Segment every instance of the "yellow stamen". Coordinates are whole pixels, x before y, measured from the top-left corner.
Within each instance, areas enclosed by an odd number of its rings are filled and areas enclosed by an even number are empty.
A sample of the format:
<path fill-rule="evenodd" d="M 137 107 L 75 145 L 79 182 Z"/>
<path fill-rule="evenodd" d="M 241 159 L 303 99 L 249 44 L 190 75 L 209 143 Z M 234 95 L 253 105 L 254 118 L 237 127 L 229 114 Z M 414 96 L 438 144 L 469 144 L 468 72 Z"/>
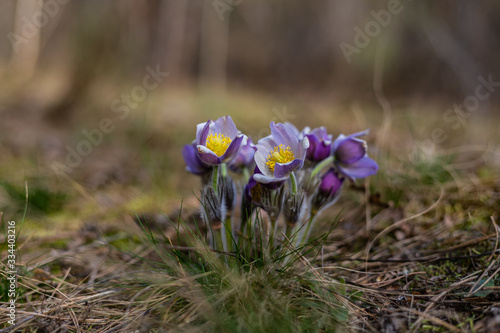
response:
<path fill-rule="evenodd" d="M 229 138 L 220 133 L 218 134 L 213 134 L 208 136 L 206 142 L 206 147 L 215 153 L 219 157 L 223 155 L 226 151 L 230 144 L 231 144 L 232 140 Z"/>
<path fill-rule="evenodd" d="M 274 172 L 275 164 L 278 163 L 283 164 L 288 163 L 294 160 L 295 159 L 294 155 L 289 146 L 285 147 L 283 144 L 273 148 L 275 149 L 271 152 L 270 152 L 267 158 L 266 164 L 272 172 Z"/>

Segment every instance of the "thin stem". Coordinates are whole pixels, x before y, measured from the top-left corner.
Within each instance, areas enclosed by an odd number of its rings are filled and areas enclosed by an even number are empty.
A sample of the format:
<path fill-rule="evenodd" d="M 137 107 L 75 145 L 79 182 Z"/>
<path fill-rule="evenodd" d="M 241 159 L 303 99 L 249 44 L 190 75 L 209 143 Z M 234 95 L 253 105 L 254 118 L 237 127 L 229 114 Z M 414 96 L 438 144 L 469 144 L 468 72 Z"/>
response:
<path fill-rule="evenodd" d="M 284 262 L 287 266 L 293 256 L 292 254 L 293 252 L 293 246 L 295 242 L 297 237 L 299 237 L 300 230 L 294 233 L 293 232 L 296 228 L 293 226 L 286 224 L 286 230 L 285 234 L 286 240 L 291 246 L 288 250 L 287 248 L 285 260 Z"/>
<path fill-rule="evenodd" d="M 225 178 L 227 175 L 227 165 L 224 163 L 223 162 L 220 166 L 221 170 L 221 176 Z"/>
<path fill-rule="evenodd" d="M 274 246 L 275 236 L 276 231 L 277 221 L 276 219 L 271 219 L 269 234 L 269 252 L 271 255 Z"/>
<path fill-rule="evenodd" d="M 242 198 L 241 208 L 240 210 L 241 216 L 239 230 L 238 239 L 238 243 L 239 247 L 241 247 L 243 242 L 245 242 L 247 237 L 246 232 L 249 223 L 250 224 L 251 224 L 250 217 L 248 214 L 249 213 L 246 209 L 245 200 L 246 199 Z"/>
<path fill-rule="evenodd" d="M 318 173 L 326 166 L 334 161 L 334 156 L 330 156 L 318 164 L 316 166 L 313 170 L 310 175 L 310 178 L 312 178 Z"/>
<path fill-rule="evenodd" d="M 292 194 L 295 195 L 296 195 L 297 191 L 297 184 L 296 177 L 294 173 L 295 172 L 291 172 L 290 174 L 290 178 L 292 187 Z"/>
<path fill-rule="evenodd" d="M 252 241 L 254 240 L 253 227 L 252 222 L 249 218 L 246 223 L 244 235 L 245 236 L 241 238 L 244 240 L 244 251 L 246 258 L 250 258 L 250 257 L 252 250 Z"/>
<path fill-rule="evenodd" d="M 250 176 L 250 175 L 249 171 L 247 167 L 244 167 L 243 170 L 243 175 L 245 183 L 245 184 L 248 183 Z"/>
<path fill-rule="evenodd" d="M 307 224 L 305 229 L 303 233 L 298 237 L 298 246 L 299 248 L 305 245 L 307 242 L 308 241 L 311 230 L 312 227 L 315 221 L 315 217 L 318 215 L 315 213 L 311 212 L 309 219 L 307 220 Z"/>
<path fill-rule="evenodd" d="M 224 222 L 224 227 L 226 234 L 226 245 L 227 245 L 225 250 L 228 252 L 232 252 L 233 250 L 233 246 L 234 238 L 232 234 L 232 227 L 231 223 L 232 223 L 230 214 L 228 214 Z"/>
<path fill-rule="evenodd" d="M 214 244 L 214 249 L 220 251 L 225 251 L 222 237 L 222 230 L 220 227 L 219 229 L 213 230 Z"/>
<path fill-rule="evenodd" d="M 218 180 L 219 166 L 217 165 L 215 165 L 213 169 L 212 180 L 212 185 L 215 192 L 216 193 L 218 193 Z"/>
<path fill-rule="evenodd" d="M 232 252 L 234 238 L 232 232 L 232 224 L 231 213 L 229 210 L 226 215 L 225 219 L 223 223 L 223 227 L 225 231 L 225 245 L 224 249 L 228 252 Z M 220 164 L 220 175 L 224 180 L 227 176 L 227 167 L 225 163 L 221 163 L 223 164 Z M 224 194 L 221 195 L 224 196 Z"/>
<path fill-rule="evenodd" d="M 293 226 L 286 224 L 286 230 L 285 235 L 288 240 L 293 244 L 292 235 L 292 231 L 293 233 L 294 226 Z"/>

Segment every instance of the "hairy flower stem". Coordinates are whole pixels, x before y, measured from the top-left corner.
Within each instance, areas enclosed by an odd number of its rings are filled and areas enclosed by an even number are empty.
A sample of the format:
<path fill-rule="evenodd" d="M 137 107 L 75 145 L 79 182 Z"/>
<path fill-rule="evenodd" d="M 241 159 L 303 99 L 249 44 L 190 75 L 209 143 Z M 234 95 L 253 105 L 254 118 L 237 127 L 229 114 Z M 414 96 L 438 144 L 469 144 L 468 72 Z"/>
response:
<path fill-rule="evenodd" d="M 219 167 L 220 166 L 216 165 L 213 167 L 212 180 L 212 185 L 215 192 L 216 193 L 218 193 L 218 181 Z"/>
<path fill-rule="evenodd" d="M 296 177 L 294 172 L 292 172 L 290 173 L 290 177 L 292 188 L 292 194 L 295 195 L 296 195 L 297 191 L 297 184 Z"/>
<path fill-rule="evenodd" d="M 272 253 L 274 246 L 275 238 L 277 223 L 277 219 L 273 218 L 275 219 L 271 219 L 269 234 L 269 252 Z"/>
<path fill-rule="evenodd" d="M 221 176 L 223 177 L 227 177 L 227 167 L 225 163 L 222 163 L 220 166 L 221 172 Z"/>
<path fill-rule="evenodd" d="M 290 225 L 287 224 L 286 229 L 285 235 L 287 240 L 291 242 L 293 245 L 292 235 L 293 235 L 292 231 L 293 233 L 294 226 Z"/>
<path fill-rule="evenodd" d="M 316 166 L 312 171 L 310 175 L 310 177 L 311 179 L 324 168 L 330 164 L 334 161 L 334 157 L 333 156 L 329 156 L 329 157 L 322 161 L 318 164 Z"/>
<path fill-rule="evenodd" d="M 230 211 L 227 211 L 225 219 L 223 225 L 224 223 L 224 228 L 226 235 L 225 240 L 226 246 L 223 248 L 228 252 L 232 252 L 233 250 L 233 246 L 234 236 L 232 232 L 232 221 L 231 217 L 232 215 Z M 227 167 L 225 163 L 220 164 L 220 173 L 222 178 L 226 178 L 227 176 Z M 225 183 L 224 180 L 223 183 Z"/>
<path fill-rule="evenodd" d="M 299 248 L 305 245 L 307 242 L 309 238 L 312 227 L 315 221 L 315 217 L 317 216 L 317 212 L 311 212 L 308 221 L 307 219 L 307 224 L 305 230 L 299 235 L 297 245 Z"/>
<path fill-rule="evenodd" d="M 250 223 L 249 218 L 245 215 L 247 215 L 243 210 L 243 204 L 242 202 L 241 209 L 241 216 L 239 229 L 238 240 L 238 247 L 241 247 L 243 243 L 244 243 L 247 236 L 246 233 L 246 229 L 249 223 Z"/>
<path fill-rule="evenodd" d="M 245 230 L 243 236 L 240 238 L 242 239 L 244 243 L 243 247 L 245 256 L 246 258 L 250 258 L 252 250 L 252 241 L 254 238 L 252 222 L 249 218 L 245 226 Z"/>
<path fill-rule="evenodd" d="M 247 184 L 250 178 L 250 174 L 248 168 L 246 167 L 244 167 L 242 172 L 243 172 L 244 183 Z"/>
<path fill-rule="evenodd" d="M 234 251 L 233 250 L 233 245 L 234 239 L 232 234 L 232 230 L 231 223 L 232 223 L 231 218 L 231 214 L 227 214 L 224 223 L 224 228 L 226 235 L 225 240 L 226 246 L 224 247 L 225 251 L 230 252 Z"/>
<path fill-rule="evenodd" d="M 222 235 L 222 230 L 220 227 L 219 229 L 213 230 L 214 244 L 214 249 L 220 251 L 224 251 L 224 245 Z"/>

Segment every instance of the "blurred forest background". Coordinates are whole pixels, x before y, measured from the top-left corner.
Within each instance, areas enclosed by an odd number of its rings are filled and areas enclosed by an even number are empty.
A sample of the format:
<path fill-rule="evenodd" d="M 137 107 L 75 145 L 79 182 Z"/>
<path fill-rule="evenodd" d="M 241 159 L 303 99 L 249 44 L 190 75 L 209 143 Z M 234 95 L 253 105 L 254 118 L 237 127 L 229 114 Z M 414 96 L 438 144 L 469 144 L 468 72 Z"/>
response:
<path fill-rule="evenodd" d="M 499 83 L 500 25 L 500 1 L 382 1 L 214 0 L 153 0 L 149 1 L 67 0 L 5 0 L 0 2 L 0 115 L 0 129 L 3 177 L 23 190 L 24 179 L 30 179 L 32 186 L 70 185 L 79 193 L 107 187 L 139 184 L 162 197 L 179 199 L 191 194 L 198 181 L 185 172 L 180 149 L 194 138 L 196 124 L 228 114 L 232 116 L 240 130 L 257 139 L 266 134 L 270 121 L 290 121 L 299 127 L 324 125 L 335 135 L 370 127 L 378 148 L 393 146 L 402 152 L 401 159 L 409 159 L 416 142 L 428 142 L 435 128 L 441 128 L 447 139 L 432 142 L 433 149 L 475 143 L 487 144 L 498 123 L 489 121 L 497 118 L 500 91 L 493 91 L 486 100 L 481 100 L 476 110 L 466 116 L 454 113 L 453 121 L 444 121 L 446 111 L 475 93 L 479 75 Z M 86 138 L 81 132 L 98 128 L 102 117 L 112 119 L 113 127 L 82 161 L 65 174 L 76 183 L 68 183 L 66 178 L 55 177 L 54 162 L 65 163 L 68 152 Z M 134 87 L 142 85 L 149 68 L 169 73 L 155 89 L 148 90 L 147 98 L 141 98 L 123 121 L 113 109 L 113 102 L 134 91 Z M 356 34 L 371 25 L 375 30 L 358 52 L 346 57 L 340 45 L 356 46 Z M 390 14 L 386 25 L 376 22 L 381 10 Z M 397 7 L 397 13 L 388 12 L 391 6 Z"/>

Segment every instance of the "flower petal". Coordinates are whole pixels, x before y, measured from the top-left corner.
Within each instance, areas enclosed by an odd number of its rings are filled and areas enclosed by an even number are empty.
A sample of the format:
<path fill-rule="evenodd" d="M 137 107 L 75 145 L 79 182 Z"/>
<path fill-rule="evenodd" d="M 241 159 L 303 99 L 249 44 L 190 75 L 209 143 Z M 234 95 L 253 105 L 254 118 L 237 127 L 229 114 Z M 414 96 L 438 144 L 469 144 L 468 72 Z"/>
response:
<path fill-rule="evenodd" d="M 236 157 L 242 146 L 242 145 L 246 144 L 247 137 L 244 135 L 238 135 L 230 144 L 229 146 L 224 153 L 220 158 L 224 163 L 231 160 Z"/>
<path fill-rule="evenodd" d="M 227 165 L 232 171 L 239 172 L 244 168 L 250 168 L 254 163 L 254 155 L 256 150 L 251 139 L 247 137 L 247 142 L 244 146 L 243 143 L 237 156 Z"/>
<path fill-rule="evenodd" d="M 346 136 L 342 134 L 341 133 L 333 143 L 332 148 L 332 152 L 335 152 L 340 144 L 346 139 L 351 138 L 357 138 L 357 137 L 366 135 L 369 133 L 369 129 L 362 131 Z"/>
<path fill-rule="evenodd" d="M 197 125 L 196 139 L 196 144 L 199 145 L 205 145 L 209 132 L 210 126 L 212 122 L 211 120 L 210 120 L 205 123 L 202 123 Z"/>
<path fill-rule="evenodd" d="M 314 161 L 321 161 L 327 158 L 330 154 L 330 144 L 328 144 L 324 141 L 322 141 L 316 148 L 315 152 L 314 153 Z"/>
<path fill-rule="evenodd" d="M 192 145 L 185 145 L 182 152 L 186 165 L 186 169 L 190 172 L 194 174 L 201 175 L 210 172 L 210 167 L 202 162 L 199 157 L 197 153 L 197 148 Z"/>
<path fill-rule="evenodd" d="M 212 151 L 206 147 L 201 145 L 197 145 L 198 155 L 203 162 L 208 164 L 211 165 L 218 165 L 222 163 L 221 159 Z"/>
<path fill-rule="evenodd" d="M 323 126 L 316 128 L 311 131 L 310 134 L 315 135 L 318 139 L 322 141 L 327 139 L 328 136 L 326 128 Z"/>
<path fill-rule="evenodd" d="M 362 140 L 355 138 L 348 137 L 339 144 L 335 152 L 335 156 L 338 161 L 343 164 L 351 164 L 356 162 L 362 158 L 366 153 L 366 142 Z"/>
<path fill-rule="evenodd" d="M 338 147 L 347 137 L 345 136 L 346 135 L 340 134 L 335 140 L 332 145 L 331 150 L 332 154 L 336 154 L 335 153 Z"/>
<path fill-rule="evenodd" d="M 268 136 L 259 140 L 257 145 L 255 145 L 256 152 L 254 156 L 255 161 L 257 165 L 261 172 L 268 176 L 272 177 L 274 173 L 270 171 L 266 163 L 268 156 L 278 144 L 272 136 L 273 135 Z"/>
<path fill-rule="evenodd" d="M 299 131 L 296 126 L 289 122 L 285 122 L 284 124 L 290 129 L 297 138 L 302 138 L 304 133 L 306 134 L 308 133 L 306 129 L 311 129 L 308 127 L 305 128 L 301 131 Z"/>
<path fill-rule="evenodd" d="M 259 148 L 258 144 L 257 149 L 257 150 L 254 156 L 254 158 L 256 165 L 261 171 L 264 175 L 272 177 L 273 173 L 269 170 L 269 168 L 266 164 L 267 156 L 267 152 L 263 148 Z"/>
<path fill-rule="evenodd" d="M 276 124 L 272 121 L 270 125 L 271 129 L 271 134 L 275 140 L 278 145 L 283 144 L 286 146 L 290 146 L 291 150 L 295 153 L 299 152 L 300 143 L 299 139 L 289 127 L 281 123 Z"/>
<path fill-rule="evenodd" d="M 228 137 L 232 140 L 234 140 L 238 134 L 238 131 L 235 124 L 230 116 L 225 116 L 217 119 L 210 128 L 210 134 L 218 134 L 220 133 L 227 137 Z"/>
<path fill-rule="evenodd" d="M 317 147 L 321 144 L 317 136 L 312 134 L 309 134 L 305 136 L 308 138 L 310 144 L 308 150 L 307 148 L 306 156 L 309 160 L 314 161 L 315 161 L 315 158 L 314 158 L 316 151 Z"/>
<path fill-rule="evenodd" d="M 305 159 L 306 154 L 308 149 L 310 145 L 309 139 L 306 137 L 304 137 L 300 142 L 300 148 L 297 152 L 296 150 L 296 158 Z"/>
<path fill-rule="evenodd" d="M 258 150 L 260 148 L 257 146 L 261 146 L 266 153 L 267 154 L 269 154 L 274 148 L 278 146 L 278 144 L 272 136 L 273 135 L 270 135 L 266 137 L 259 140 L 256 146 Z"/>
<path fill-rule="evenodd" d="M 262 174 L 257 174 L 257 173 L 253 175 L 253 179 L 259 183 L 269 188 L 273 188 L 274 189 L 280 187 L 285 182 L 287 178 L 278 178 L 266 176 Z"/>
<path fill-rule="evenodd" d="M 303 160 L 299 159 L 296 159 L 286 164 L 276 163 L 275 166 L 274 173 L 274 177 L 279 178 L 287 178 L 291 172 L 295 171 L 299 169 L 303 166 Z"/>
<path fill-rule="evenodd" d="M 333 168 L 331 168 L 322 176 L 321 181 L 319 188 L 319 192 L 324 196 L 326 197 L 334 195 L 338 192 L 342 185 L 344 180 L 343 178 L 341 179 L 337 173 Z"/>
<path fill-rule="evenodd" d="M 374 160 L 370 158 L 365 156 L 356 162 L 348 165 L 342 164 L 337 164 L 339 171 L 351 179 L 364 178 L 376 174 L 378 170 L 378 165 Z"/>

